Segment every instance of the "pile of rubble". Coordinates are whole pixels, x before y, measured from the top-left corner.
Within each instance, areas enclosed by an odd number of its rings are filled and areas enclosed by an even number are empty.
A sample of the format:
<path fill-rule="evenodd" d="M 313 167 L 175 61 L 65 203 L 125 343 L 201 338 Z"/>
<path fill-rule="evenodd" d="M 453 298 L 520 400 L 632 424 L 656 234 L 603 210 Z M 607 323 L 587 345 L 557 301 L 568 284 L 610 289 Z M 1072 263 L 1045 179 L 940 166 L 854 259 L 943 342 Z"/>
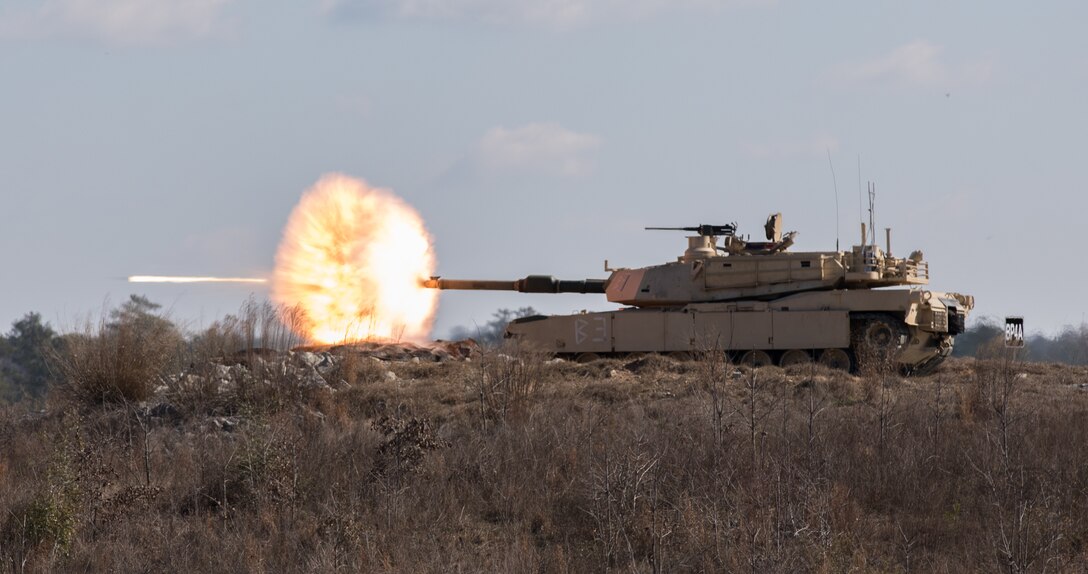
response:
<path fill-rule="evenodd" d="M 199 365 L 192 365 L 185 371 L 168 376 L 154 389 L 152 398 L 143 405 L 145 417 L 174 418 L 180 415 L 173 403 L 181 395 L 227 396 L 244 390 L 244 385 L 273 385 L 279 382 L 288 382 L 301 388 L 335 391 L 347 387 L 348 370 L 358 369 L 363 363 L 378 380 L 397 381 L 397 375 L 389 368 L 395 362 L 430 363 L 453 361 L 471 361 L 480 357 L 481 349 L 474 340 L 448 342 L 438 341 L 428 346 L 406 343 L 386 343 L 366 342 L 357 344 L 298 348 L 284 352 L 267 349 L 249 349 Z M 240 421 L 239 416 L 216 416 L 211 421 L 219 430 L 232 431 Z"/>
<path fill-rule="evenodd" d="M 340 367 L 345 357 L 369 360 L 381 365 L 393 362 L 417 362 L 469 361 L 480 356 L 480 346 L 471 340 L 453 342 L 439 341 L 430 346 L 407 343 L 383 343 L 369 342 L 354 344 L 317 347 L 302 347 L 286 352 L 258 349 L 242 351 L 188 371 L 169 376 L 154 394 L 161 394 L 171 388 L 183 390 L 202 389 L 223 393 L 236 390 L 240 384 L 278 380 L 290 380 L 303 387 L 338 387 L 346 384 Z M 396 374 L 385 368 L 382 376 L 387 380 L 396 380 Z"/>
<path fill-rule="evenodd" d="M 386 361 L 402 361 L 417 360 L 417 362 L 430 361 L 437 362 L 451 360 L 460 360 L 471 359 L 480 355 L 480 347 L 474 340 L 469 339 L 461 341 L 435 341 L 431 346 L 424 346 L 411 343 L 396 343 L 364 342 L 341 345 L 314 347 L 301 347 L 296 351 L 307 351 L 342 355 L 348 353 L 358 356 L 371 357 Z"/>

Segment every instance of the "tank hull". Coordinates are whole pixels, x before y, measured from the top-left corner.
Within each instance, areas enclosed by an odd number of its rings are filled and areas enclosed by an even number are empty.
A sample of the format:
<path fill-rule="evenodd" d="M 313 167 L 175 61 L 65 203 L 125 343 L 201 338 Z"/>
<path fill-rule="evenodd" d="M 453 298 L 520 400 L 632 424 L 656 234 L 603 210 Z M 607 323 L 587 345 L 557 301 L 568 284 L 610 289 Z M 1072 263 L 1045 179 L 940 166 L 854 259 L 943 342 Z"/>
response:
<path fill-rule="evenodd" d="M 506 335 L 562 356 L 587 358 L 634 353 L 692 353 L 727 351 L 737 360 L 782 363 L 827 357 L 849 357 L 850 368 L 856 368 L 859 358 L 873 350 L 864 336 L 867 332 L 894 351 L 893 360 L 905 371 L 924 372 L 936 367 L 951 351 L 953 338 L 957 330 L 957 318 L 966 314 L 960 295 L 916 290 L 841 290 L 800 293 L 769 301 L 742 301 L 723 303 L 701 303 L 669 308 L 633 308 L 569 315 L 525 317 L 508 324 Z"/>

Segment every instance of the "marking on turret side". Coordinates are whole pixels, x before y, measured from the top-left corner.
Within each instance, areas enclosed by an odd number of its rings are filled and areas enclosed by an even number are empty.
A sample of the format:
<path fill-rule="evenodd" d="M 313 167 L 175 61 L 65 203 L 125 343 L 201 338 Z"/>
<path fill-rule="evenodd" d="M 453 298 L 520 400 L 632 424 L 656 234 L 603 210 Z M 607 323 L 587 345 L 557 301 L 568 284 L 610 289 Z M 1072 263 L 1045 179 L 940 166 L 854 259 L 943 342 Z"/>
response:
<path fill-rule="evenodd" d="M 599 343 L 607 341 L 608 333 L 608 322 L 606 316 L 598 316 L 591 319 L 580 318 L 576 319 L 574 324 L 575 332 L 575 340 L 576 344 L 580 344 L 588 340 L 594 343 Z"/>

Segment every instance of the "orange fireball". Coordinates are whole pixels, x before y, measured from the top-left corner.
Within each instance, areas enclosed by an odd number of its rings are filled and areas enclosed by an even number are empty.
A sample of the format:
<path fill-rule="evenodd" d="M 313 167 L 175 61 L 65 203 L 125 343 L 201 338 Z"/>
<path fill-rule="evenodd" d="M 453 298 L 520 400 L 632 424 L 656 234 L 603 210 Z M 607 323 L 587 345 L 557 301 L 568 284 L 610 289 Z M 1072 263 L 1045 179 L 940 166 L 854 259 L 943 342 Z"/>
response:
<path fill-rule="evenodd" d="M 291 214 L 277 253 L 272 285 L 272 298 L 278 303 L 303 310 L 302 334 L 317 342 L 329 344 L 365 340 L 425 340 L 429 334 L 437 301 L 437 291 L 422 287 L 421 282 L 434 274 L 435 262 L 431 238 L 417 212 L 389 190 L 371 187 L 363 181 L 337 174 L 325 176 L 306 192 Z"/>

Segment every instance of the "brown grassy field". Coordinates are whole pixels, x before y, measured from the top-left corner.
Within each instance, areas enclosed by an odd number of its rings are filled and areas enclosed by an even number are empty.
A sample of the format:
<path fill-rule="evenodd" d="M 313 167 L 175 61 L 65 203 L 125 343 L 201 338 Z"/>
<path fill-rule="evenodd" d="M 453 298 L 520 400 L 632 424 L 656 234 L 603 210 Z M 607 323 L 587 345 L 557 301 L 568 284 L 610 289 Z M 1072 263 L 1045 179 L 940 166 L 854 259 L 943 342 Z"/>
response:
<path fill-rule="evenodd" d="M 216 572 L 965 572 L 1066 572 L 1088 570 L 1088 372 L 1084 368 L 953 359 L 934 376 L 909 380 L 880 371 L 861 378 L 817 367 L 738 369 L 711 358 L 681 363 L 664 357 L 571 364 L 512 349 L 461 360 L 379 360 L 343 347 L 331 355 L 251 353 L 228 360 L 190 362 L 188 368 L 151 384 L 140 402 L 60 388 L 41 406 L 14 405 L 0 412 L 0 561 L 10 572 L 149 571 Z"/>

